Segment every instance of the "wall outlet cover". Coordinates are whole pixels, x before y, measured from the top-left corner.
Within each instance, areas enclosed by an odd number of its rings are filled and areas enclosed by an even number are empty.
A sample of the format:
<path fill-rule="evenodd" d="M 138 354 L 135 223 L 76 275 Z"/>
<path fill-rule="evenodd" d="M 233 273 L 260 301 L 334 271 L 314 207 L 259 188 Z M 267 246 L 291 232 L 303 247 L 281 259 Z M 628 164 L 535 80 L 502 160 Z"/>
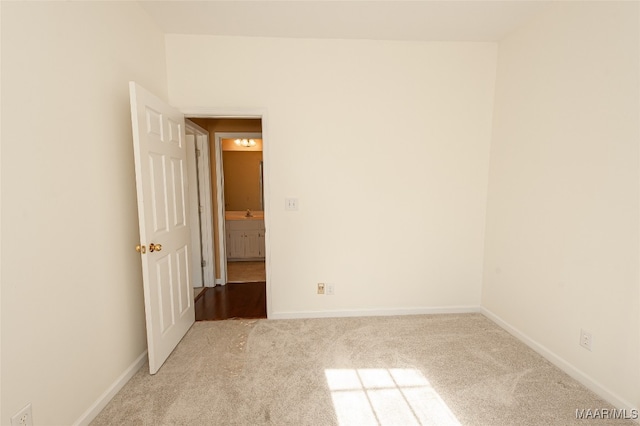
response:
<path fill-rule="evenodd" d="M 31 403 L 29 403 L 13 416 L 11 418 L 11 426 L 33 426 L 32 409 Z"/>
<path fill-rule="evenodd" d="M 590 332 L 585 330 L 581 329 L 580 340 L 579 345 L 590 351 L 592 350 L 592 336 Z"/>

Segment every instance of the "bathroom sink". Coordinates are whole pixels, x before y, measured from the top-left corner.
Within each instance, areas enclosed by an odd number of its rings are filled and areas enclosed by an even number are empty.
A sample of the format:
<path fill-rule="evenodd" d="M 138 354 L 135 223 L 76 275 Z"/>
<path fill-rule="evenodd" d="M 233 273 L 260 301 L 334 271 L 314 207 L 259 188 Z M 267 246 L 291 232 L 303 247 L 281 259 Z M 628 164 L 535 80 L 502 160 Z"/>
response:
<path fill-rule="evenodd" d="M 264 215 L 262 211 L 251 212 L 252 216 L 246 216 L 246 211 L 226 211 L 225 214 L 225 220 L 238 220 L 236 221 L 245 220 L 264 220 Z"/>

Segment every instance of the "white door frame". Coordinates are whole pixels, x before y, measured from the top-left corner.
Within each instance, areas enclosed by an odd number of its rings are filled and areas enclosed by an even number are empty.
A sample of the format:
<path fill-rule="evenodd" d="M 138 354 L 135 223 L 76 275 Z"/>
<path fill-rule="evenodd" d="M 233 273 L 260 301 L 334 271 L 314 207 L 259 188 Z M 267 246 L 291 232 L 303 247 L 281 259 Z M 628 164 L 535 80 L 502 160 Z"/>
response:
<path fill-rule="evenodd" d="M 190 249 L 191 253 L 190 260 L 190 272 L 192 287 L 201 287 L 203 282 L 202 265 L 202 256 L 200 236 L 200 223 L 198 211 L 199 204 L 197 166 L 196 163 L 196 135 L 186 129 L 186 119 L 185 121 L 185 139 L 187 154 L 186 164 L 189 187 L 188 196 L 189 212 L 190 234 Z"/>
<path fill-rule="evenodd" d="M 262 153 L 263 167 L 263 183 L 265 238 L 265 258 L 266 280 L 267 312 L 267 318 L 271 318 L 271 290 L 270 267 L 270 177 L 269 145 L 268 120 L 267 111 L 263 109 L 254 109 L 246 110 L 238 109 L 202 108 L 197 107 L 193 108 L 186 107 L 179 110 L 188 118 L 214 118 L 261 119 L 262 125 L 262 131 L 263 149 Z M 222 231 L 219 243 L 221 276 L 222 284 L 226 284 L 226 248 L 224 244 L 225 237 L 224 228 L 224 210 L 220 216 L 220 206 L 224 207 L 224 199 L 220 200 L 221 188 L 218 187 L 217 199 L 218 203 L 218 222 L 217 227 L 220 233 L 220 226 L 222 223 Z M 221 146 L 218 151 L 216 151 L 216 170 L 218 183 L 220 181 L 221 171 L 218 167 L 218 163 L 221 163 Z M 216 145 L 215 149 L 218 149 L 217 141 L 214 141 Z"/>
<path fill-rule="evenodd" d="M 219 233 L 223 238 L 219 241 L 220 259 L 220 268 L 222 284 L 224 285 L 228 282 L 227 269 L 226 240 L 226 227 L 225 214 L 226 210 L 225 206 L 224 187 L 224 171 L 223 158 L 222 139 L 263 139 L 262 132 L 215 132 L 214 136 L 216 155 L 215 163 L 217 176 L 216 182 L 217 194 L 218 229 Z M 264 140 L 262 154 L 264 155 Z"/>
<path fill-rule="evenodd" d="M 193 267 L 199 269 L 200 273 L 193 276 L 200 276 L 200 282 L 198 286 L 215 287 L 215 264 L 213 251 L 214 247 L 213 240 L 213 216 L 209 147 L 209 132 L 186 118 L 185 123 L 187 134 L 193 133 L 195 140 L 195 148 L 193 170 L 189 171 L 195 175 L 197 191 L 197 197 L 192 198 L 193 223 L 199 223 L 198 227 L 192 227 L 193 240 L 195 245 L 192 251 L 198 255 Z"/>

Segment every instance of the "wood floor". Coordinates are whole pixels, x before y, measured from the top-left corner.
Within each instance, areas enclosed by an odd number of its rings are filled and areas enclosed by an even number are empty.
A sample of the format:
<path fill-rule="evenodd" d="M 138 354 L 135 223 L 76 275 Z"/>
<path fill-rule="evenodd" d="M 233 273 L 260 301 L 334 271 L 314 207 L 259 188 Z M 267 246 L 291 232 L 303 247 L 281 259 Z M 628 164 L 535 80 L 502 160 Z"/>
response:
<path fill-rule="evenodd" d="M 217 286 L 212 288 L 208 288 L 196 298 L 195 305 L 195 311 L 196 321 L 216 320 L 220 320 L 240 318 L 266 318 L 266 282 L 248 282 L 246 283 L 229 283 L 223 286 Z"/>
<path fill-rule="evenodd" d="M 227 264 L 227 282 L 261 282 L 266 281 L 265 261 L 229 261 Z"/>

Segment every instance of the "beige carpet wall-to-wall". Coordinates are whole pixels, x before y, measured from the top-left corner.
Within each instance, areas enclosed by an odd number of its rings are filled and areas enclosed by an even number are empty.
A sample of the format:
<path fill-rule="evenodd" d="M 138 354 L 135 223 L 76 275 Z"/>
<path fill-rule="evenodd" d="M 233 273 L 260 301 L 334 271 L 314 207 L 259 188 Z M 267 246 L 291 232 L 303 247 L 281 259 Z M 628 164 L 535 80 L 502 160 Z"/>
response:
<path fill-rule="evenodd" d="M 142 370 L 132 379 L 91 425 L 297 425 L 329 426 L 334 425 L 472 425 L 476 426 L 521 425 L 634 425 L 631 420 L 576 419 L 576 410 L 593 413 L 614 408 L 582 386 L 480 314 L 278 320 L 197 322 L 156 376 Z M 631 418 L 631 411 L 621 414 Z"/>

